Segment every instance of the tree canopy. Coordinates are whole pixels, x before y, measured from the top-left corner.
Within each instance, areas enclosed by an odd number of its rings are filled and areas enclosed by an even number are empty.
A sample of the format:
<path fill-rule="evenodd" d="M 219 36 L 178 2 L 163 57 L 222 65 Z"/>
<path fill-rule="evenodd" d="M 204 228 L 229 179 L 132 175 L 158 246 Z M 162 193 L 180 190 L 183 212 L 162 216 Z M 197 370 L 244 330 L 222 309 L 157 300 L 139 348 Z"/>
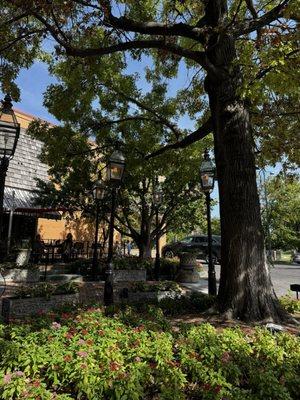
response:
<path fill-rule="evenodd" d="M 177 127 L 176 120 L 165 117 L 166 124 L 174 134 L 164 144 L 172 148 L 181 147 L 200 139 L 212 131 L 207 94 L 204 88 L 205 72 L 214 72 L 207 53 L 208 43 L 211 32 L 207 7 L 200 1 L 118 1 L 98 0 L 36 1 L 2 0 L 0 4 L 3 12 L 0 18 L 0 32 L 3 39 L 0 49 L 1 59 L 1 83 L 3 91 L 11 91 L 16 100 L 20 95 L 14 81 L 20 68 L 27 67 L 36 59 L 51 61 L 51 74 L 57 61 L 70 62 L 75 71 L 81 70 L 88 74 L 86 81 L 93 80 L 93 67 L 98 66 L 97 79 L 101 71 L 103 80 L 111 80 L 109 90 L 113 95 L 121 86 L 123 92 L 135 99 L 137 92 L 131 92 L 130 78 L 121 80 L 119 73 L 125 71 L 132 60 L 146 64 L 146 78 L 149 84 L 160 81 L 173 83 L 174 78 L 187 69 L 190 71 L 190 80 L 177 94 L 176 103 L 178 108 L 189 115 L 200 127 L 193 132 Z M 274 1 L 241 1 L 228 1 L 226 17 L 219 25 L 220 35 L 231 34 L 237 39 L 237 56 L 235 62 L 240 68 L 240 94 L 249 104 L 253 130 L 253 140 L 260 155 L 258 161 L 262 165 L 267 163 L 274 164 L 279 161 L 292 164 L 299 163 L 297 136 L 299 125 L 299 92 L 293 82 L 299 81 L 299 62 L 298 33 L 299 13 L 296 0 Z M 81 94 L 73 92 L 77 100 L 68 92 L 59 92 L 64 101 L 75 101 L 73 112 L 82 116 L 94 94 L 81 82 Z M 57 104 L 49 107 L 60 120 L 69 117 L 55 95 Z M 52 95 L 58 94 L 58 87 L 47 90 L 46 105 Z"/>

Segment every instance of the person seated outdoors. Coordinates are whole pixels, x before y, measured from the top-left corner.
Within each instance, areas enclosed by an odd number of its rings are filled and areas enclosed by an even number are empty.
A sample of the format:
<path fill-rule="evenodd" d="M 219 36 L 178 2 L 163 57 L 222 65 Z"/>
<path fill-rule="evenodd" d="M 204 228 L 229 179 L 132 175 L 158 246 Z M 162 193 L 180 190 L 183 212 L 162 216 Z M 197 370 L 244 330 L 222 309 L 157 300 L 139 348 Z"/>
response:
<path fill-rule="evenodd" d="M 32 243 L 32 260 L 34 264 L 36 264 L 40 263 L 43 254 L 45 249 L 45 245 L 42 239 L 40 234 L 37 234 L 35 238 Z"/>
<path fill-rule="evenodd" d="M 62 244 L 61 245 L 61 250 L 63 262 L 68 262 L 70 259 L 73 253 L 74 249 L 74 245 L 73 238 L 71 233 L 68 233 L 66 238 Z"/>

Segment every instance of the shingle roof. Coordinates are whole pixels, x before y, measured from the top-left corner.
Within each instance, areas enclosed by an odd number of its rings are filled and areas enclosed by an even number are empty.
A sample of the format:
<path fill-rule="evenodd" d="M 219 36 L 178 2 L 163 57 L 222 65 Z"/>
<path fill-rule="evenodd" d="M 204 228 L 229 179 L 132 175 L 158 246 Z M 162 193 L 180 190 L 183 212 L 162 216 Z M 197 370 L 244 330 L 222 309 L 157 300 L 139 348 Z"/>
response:
<path fill-rule="evenodd" d="M 29 191 L 33 191 L 37 188 L 36 177 L 46 182 L 48 179 L 48 166 L 42 163 L 38 158 L 41 152 L 43 144 L 39 141 L 32 138 L 26 134 L 24 129 L 21 129 L 20 135 L 14 157 L 10 162 L 6 178 L 5 185 L 17 189 L 21 189 Z"/>

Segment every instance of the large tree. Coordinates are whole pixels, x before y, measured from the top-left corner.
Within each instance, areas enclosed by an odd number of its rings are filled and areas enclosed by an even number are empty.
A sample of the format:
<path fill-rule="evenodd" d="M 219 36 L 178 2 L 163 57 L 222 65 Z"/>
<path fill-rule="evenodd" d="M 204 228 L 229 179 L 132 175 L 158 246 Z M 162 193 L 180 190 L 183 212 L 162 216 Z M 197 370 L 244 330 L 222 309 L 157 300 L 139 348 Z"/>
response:
<path fill-rule="evenodd" d="M 285 92 L 294 89 L 283 84 L 298 73 L 293 67 L 297 53 L 296 23 L 299 19 L 296 0 L 264 1 L 239 0 L 235 1 L 218 0 L 196 1 L 129 1 L 89 0 L 43 1 L 2 0 L 1 4 L 7 7 L 1 17 L 3 30 L 8 30 L 10 34 L 6 48 L 22 41 L 24 34 L 28 41 L 46 34 L 56 41 L 55 51 L 57 56 L 91 60 L 121 52 L 129 52 L 135 59 L 141 59 L 142 52 L 155 58 L 155 68 L 149 71 L 149 79 L 155 79 L 159 75 L 173 77 L 181 59 L 198 73 L 190 97 L 185 99 L 194 111 L 204 91 L 208 98 L 208 111 L 202 115 L 203 124 L 193 132 L 186 134 L 173 126 L 175 141 L 171 141 L 161 150 L 184 147 L 213 132 L 220 198 L 221 229 L 222 235 L 222 264 L 219 295 L 220 310 L 236 317 L 253 320 L 268 318 L 279 320 L 283 316 L 272 287 L 265 255 L 263 233 L 256 182 L 254 150 L 265 132 L 257 128 L 258 140 L 253 135 L 249 113 L 264 113 L 264 106 L 273 94 L 283 105 Z M 276 78 L 280 71 L 280 80 Z"/>

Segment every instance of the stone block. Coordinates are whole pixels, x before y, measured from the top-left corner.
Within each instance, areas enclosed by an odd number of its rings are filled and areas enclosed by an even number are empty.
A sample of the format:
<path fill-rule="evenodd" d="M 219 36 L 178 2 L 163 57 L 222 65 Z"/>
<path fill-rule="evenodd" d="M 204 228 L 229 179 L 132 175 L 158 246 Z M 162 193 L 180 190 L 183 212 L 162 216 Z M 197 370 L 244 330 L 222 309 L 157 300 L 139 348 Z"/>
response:
<path fill-rule="evenodd" d="M 114 281 L 117 282 L 122 282 L 128 281 L 126 282 L 137 281 L 146 281 L 146 270 L 114 270 L 113 274 L 114 276 Z"/>
<path fill-rule="evenodd" d="M 35 298 L 24 298 L 20 299 L 12 298 L 3 298 L 2 303 L 2 315 L 4 322 L 8 323 L 12 319 L 23 319 L 28 316 L 37 314 L 46 313 L 51 310 L 66 304 L 75 304 L 79 302 L 79 294 L 72 294 L 56 295 L 52 296 L 48 299 L 43 297 Z"/>

